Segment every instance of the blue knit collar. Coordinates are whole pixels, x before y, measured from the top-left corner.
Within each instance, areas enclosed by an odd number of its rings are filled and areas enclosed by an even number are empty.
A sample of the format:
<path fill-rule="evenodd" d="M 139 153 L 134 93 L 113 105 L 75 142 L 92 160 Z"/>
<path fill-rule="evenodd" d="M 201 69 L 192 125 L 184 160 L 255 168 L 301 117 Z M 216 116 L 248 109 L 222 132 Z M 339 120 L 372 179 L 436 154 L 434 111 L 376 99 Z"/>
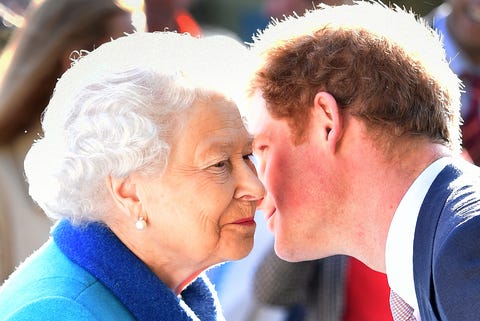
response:
<path fill-rule="evenodd" d="M 94 276 L 112 292 L 127 308 L 137 320 L 151 320 L 192 321 L 185 310 L 181 306 L 179 298 L 139 259 L 118 239 L 112 231 L 105 226 L 97 223 L 93 223 L 80 227 L 74 226 L 69 222 L 64 220 L 59 222 L 53 231 L 52 235 L 57 245 L 68 258 Z M 207 281 L 200 277 L 187 287 L 181 294 L 182 299 L 191 310 L 197 315 L 200 320 L 216 320 L 218 300 L 211 292 Z"/>

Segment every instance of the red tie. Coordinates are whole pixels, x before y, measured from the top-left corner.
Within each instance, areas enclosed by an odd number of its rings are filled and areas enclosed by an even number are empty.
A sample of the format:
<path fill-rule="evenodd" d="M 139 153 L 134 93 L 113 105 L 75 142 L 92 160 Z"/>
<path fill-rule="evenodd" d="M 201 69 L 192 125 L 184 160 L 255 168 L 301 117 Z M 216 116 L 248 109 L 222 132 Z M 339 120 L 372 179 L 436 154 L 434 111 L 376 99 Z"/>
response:
<path fill-rule="evenodd" d="M 461 127 L 462 133 L 463 148 L 467 150 L 474 163 L 480 166 L 480 113 L 479 115 L 480 107 L 480 76 L 474 75 L 466 74 L 461 76 L 461 78 L 468 86 L 469 91 L 466 93 L 469 98 L 468 114 L 464 118 L 464 122 Z"/>
<path fill-rule="evenodd" d="M 393 291 L 391 291 L 390 296 L 390 303 L 392 314 L 394 321 L 416 321 L 416 320 L 413 314 L 413 308 L 409 305 L 399 296 Z"/>

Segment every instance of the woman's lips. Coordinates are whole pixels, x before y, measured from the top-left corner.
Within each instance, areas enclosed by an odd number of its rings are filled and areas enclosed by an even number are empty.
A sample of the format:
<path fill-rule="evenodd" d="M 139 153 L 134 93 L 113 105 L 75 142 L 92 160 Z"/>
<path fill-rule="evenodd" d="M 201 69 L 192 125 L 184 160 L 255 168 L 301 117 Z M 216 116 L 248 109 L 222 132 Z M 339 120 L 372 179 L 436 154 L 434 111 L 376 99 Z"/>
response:
<path fill-rule="evenodd" d="M 233 222 L 233 224 L 246 225 L 250 225 L 255 224 L 255 221 L 253 216 L 251 217 L 249 217 L 243 218 Z"/>

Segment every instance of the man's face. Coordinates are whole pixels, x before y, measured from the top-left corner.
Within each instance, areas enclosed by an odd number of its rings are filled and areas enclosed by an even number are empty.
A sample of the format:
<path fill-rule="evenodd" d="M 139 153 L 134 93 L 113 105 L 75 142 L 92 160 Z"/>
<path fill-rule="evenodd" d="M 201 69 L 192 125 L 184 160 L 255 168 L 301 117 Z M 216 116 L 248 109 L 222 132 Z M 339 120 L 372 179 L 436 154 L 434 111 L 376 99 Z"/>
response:
<path fill-rule="evenodd" d="M 334 197 L 335 190 L 329 182 L 334 176 L 332 171 L 328 170 L 328 161 L 325 156 L 328 148 L 322 146 L 321 139 L 315 139 L 317 132 L 313 126 L 308 132 L 308 139 L 300 145 L 295 145 L 292 139 L 291 130 L 286 121 L 272 118 L 266 108 L 264 99 L 259 95 L 252 100 L 251 112 L 249 119 L 249 128 L 254 136 L 253 150 L 257 160 L 257 168 L 259 177 L 266 187 L 267 194 L 259 207 L 268 221 L 269 228 L 275 235 L 275 250 L 280 257 L 289 261 L 307 260 L 329 255 L 330 244 L 334 239 L 330 237 L 329 227 L 338 222 L 339 216 L 335 216 Z"/>

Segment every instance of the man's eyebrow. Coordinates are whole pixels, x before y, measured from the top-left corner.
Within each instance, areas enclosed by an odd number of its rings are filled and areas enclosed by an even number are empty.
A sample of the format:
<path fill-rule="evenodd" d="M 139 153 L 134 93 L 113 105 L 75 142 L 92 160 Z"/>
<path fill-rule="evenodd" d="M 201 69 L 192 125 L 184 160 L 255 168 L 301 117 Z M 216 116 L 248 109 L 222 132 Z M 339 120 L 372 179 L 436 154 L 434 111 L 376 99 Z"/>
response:
<path fill-rule="evenodd" d="M 249 146 L 253 146 L 253 144 L 255 140 L 255 139 L 254 135 L 249 135 L 247 139 L 247 143 Z"/>
<path fill-rule="evenodd" d="M 252 139 L 252 143 L 254 144 L 259 140 L 263 140 L 267 139 L 270 135 L 269 132 L 261 132 L 257 134 L 253 134 L 250 136 L 254 139 Z"/>

